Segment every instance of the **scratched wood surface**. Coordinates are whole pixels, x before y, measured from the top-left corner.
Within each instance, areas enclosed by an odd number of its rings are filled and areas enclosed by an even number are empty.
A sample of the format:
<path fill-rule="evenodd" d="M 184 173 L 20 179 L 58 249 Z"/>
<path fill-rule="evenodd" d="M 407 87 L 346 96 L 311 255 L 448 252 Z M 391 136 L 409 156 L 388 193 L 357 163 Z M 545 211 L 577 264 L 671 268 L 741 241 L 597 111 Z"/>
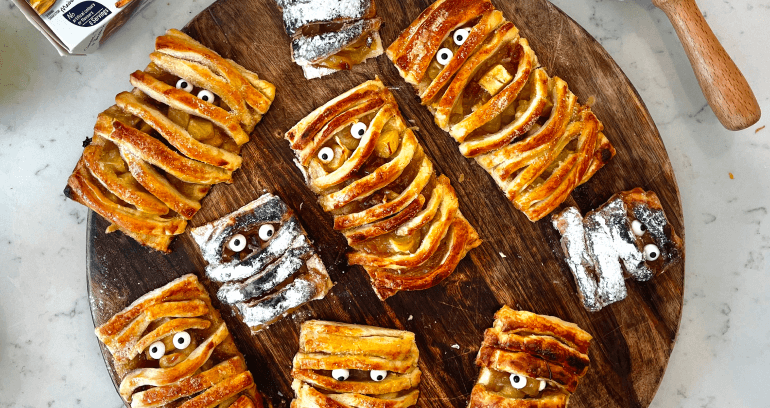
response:
<path fill-rule="evenodd" d="M 595 337 L 590 349 L 591 368 L 571 400 L 571 407 L 647 407 L 659 386 L 677 335 L 682 309 L 684 277 L 684 260 L 648 283 L 629 282 L 629 298 L 594 314 L 584 310 L 576 294 L 575 284 L 561 253 L 558 236 L 547 218 L 532 224 L 508 202 L 485 171 L 460 155 L 452 139 L 433 124 L 432 118 L 384 55 L 355 69 L 308 82 L 290 59 L 288 38 L 282 30 L 281 16 L 271 0 L 221 0 L 190 21 L 185 31 L 219 53 L 233 59 L 277 85 L 276 101 L 243 150 L 244 164 L 232 185 L 215 186 L 190 224 L 194 227 L 225 215 L 268 191 L 276 193 L 295 209 L 318 248 L 336 285 L 324 300 L 315 301 L 255 336 L 229 313 L 223 314 L 248 362 L 258 386 L 278 408 L 287 407 L 291 397 L 290 364 L 297 350 L 299 323 L 314 318 L 406 329 L 416 333 L 423 376 L 418 407 L 465 407 L 477 374 L 474 359 L 485 329 L 491 325 L 494 312 L 503 304 L 573 321 Z M 471 252 L 444 283 L 427 291 L 401 292 L 383 303 L 375 296 L 362 269 L 346 265 L 344 239 L 332 229 L 331 218 L 321 210 L 292 161 L 293 153 L 280 135 L 313 110 L 344 91 L 378 75 L 393 89 L 405 117 L 416 122 L 420 139 L 439 172 L 447 175 L 458 192 L 462 211 L 479 232 L 485 243 Z M 583 103 L 590 95 L 597 99 L 593 109 L 604 123 L 606 135 L 618 150 L 617 156 L 588 183 L 578 188 L 567 202 L 585 212 L 604 203 L 613 193 L 639 186 L 656 191 L 673 226 L 684 237 L 681 203 L 674 174 L 661 138 L 639 95 L 613 60 L 587 32 L 546 0 L 495 1 L 496 6 L 518 26 L 550 73 L 565 78 Z M 147 250 L 120 233 L 104 234 L 107 223 L 92 212 L 88 222 L 88 282 L 94 322 L 97 326 L 143 294 L 189 272 L 198 273 L 213 295 L 213 286 L 203 279 L 203 261 L 188 233 L 176 238 L 169 256 Z M 381 34 L 387 46 L 431 1 L 377 0 L 378 13 L 385 19 Z M 102 350 L 113 380 L 118 384 L 108 351 Z M 136 67 L 143 67 L 148 61 L 136 61 Z"/>

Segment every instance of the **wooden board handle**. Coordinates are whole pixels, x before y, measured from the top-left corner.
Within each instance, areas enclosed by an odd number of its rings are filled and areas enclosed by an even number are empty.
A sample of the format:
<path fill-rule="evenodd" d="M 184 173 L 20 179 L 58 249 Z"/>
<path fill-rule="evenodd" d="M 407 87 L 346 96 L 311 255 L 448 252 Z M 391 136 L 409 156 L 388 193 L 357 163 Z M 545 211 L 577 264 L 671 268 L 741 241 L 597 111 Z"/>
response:
<path fill-rule="evenodd" d="M 690 61 L 701 88 L 711 108 L 724 127 L 730 130 L 741 130 L 753 125 L 760 119 L 761 111 L 755 96 L 745 78 L 713 33 L 694 0 L 654 0 L 654 4 L 666 13 L 677 33 Z"/>

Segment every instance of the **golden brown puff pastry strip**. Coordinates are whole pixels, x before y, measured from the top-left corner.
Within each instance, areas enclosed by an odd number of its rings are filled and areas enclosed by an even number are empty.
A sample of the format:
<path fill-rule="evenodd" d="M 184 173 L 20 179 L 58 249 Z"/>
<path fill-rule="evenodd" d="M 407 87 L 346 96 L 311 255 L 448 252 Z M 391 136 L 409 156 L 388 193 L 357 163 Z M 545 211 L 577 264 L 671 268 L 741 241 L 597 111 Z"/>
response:
<path fill-rule="evenodd" d="M 402 117 L 392 93 L 378 79 L 366 82 L 323 105 L 303 119 L 285 134 L 296 154 L 298 166 L 302 169 L 309 187 L 319 196 L 319 205 L 334 216 L 334 227 L 343 233 L 352 249 L 348 255 L 349 263 L 363 266 L 370 275 L 374 289 L 383 300 L 401 290 L 417 290 L 429 288 L 439 283 L 451 273 L 467 252 L 481 243 L 477 233 L 460 212 L 456 194 L 446 177 L 436 175 L 431 161 Z"/>
<path fill-rule="evenodd" d="M 477 382 L 472 391 L 469 408 L 496 407 L 565 407 L 571 394 L 576 390 L 579 381 L 587 371 L 589 366 L 588 349 L 592 336 L 575 325 L 551 316 L 538 315 L 530 312 L 514 310 L 505 305 L 495 315 L 495 321 L 492 328 L 486 330 L 484 339 L 475 363 L 482 368 Z"/>
<path fill-rule="evenodd" d="M 419 393 L 418 389 L 421 373 L 417 365 L 419 354 L 412 332 L 367 326 L 313 320 L 302 323 L 299 350 L 294 357 L 292 375 L 295 398 L 290 405 L 295 408 L 337 407 L 341 408 L 374 407 L 391 408 L 408 407 L 416 404 Z"/>
<path fill-rule="evenodd" d="M 200 209 L 200 201 L 214 184 L 232 182 L 232 172 L 241 167 L 240 147 L 249 140 L 249 134 L 267 111 L 275 95 L 275 87 L 233 61 L 221 57 L 180 31 L 171 30 L 156 39 L 156 50 L 151 55 L 152 61 L 144 71 L 136 71 L 129 77 L 134 90 L 116 95 L 116 104 L 99 114 L 94 130 L 94 136 L 69 180 L 65 195 L 87 206 L 112 223 L 107 232 L 120 230 L 144 245 L 167 253 L 172 236 L 184 233 L 187 221 Z"/>
<path fill-rule="evenodd" d="M 251 374 L 247 369 L 243 356 L 237 349 L 229 332 L 219 313 L 214 309 L 207 292 L 194 275 L 189 274 L 144 295 L 95 330 L 97 336 L 112 354 L 116 371 L 121 379 L 119 391 L 124 400 L 134 408 L 167 407 L 264 407 L 263 397 L 258 394 Z"/>
<path fill-rule="evenodd" d="M 456 140 L 463 155 L 474 158 L 493 177 L 510 201 L 532 221 L 540 219 L 558 207 L 578 185 L 584 183 L 615 155 L 615 150 L 602 132 L 603 126 L 587 106 L 579 104 L 565 82 L 557 77 L 550 77 L 539 63 L 527 40 L 520 37 L 517 28 L 497 11 L 489 0 L 438 0 L 422 13 L 387 50 L 388 55 L 406 81 L 413 85 L 425 105 L 433 112 L 436 123 Z"/>

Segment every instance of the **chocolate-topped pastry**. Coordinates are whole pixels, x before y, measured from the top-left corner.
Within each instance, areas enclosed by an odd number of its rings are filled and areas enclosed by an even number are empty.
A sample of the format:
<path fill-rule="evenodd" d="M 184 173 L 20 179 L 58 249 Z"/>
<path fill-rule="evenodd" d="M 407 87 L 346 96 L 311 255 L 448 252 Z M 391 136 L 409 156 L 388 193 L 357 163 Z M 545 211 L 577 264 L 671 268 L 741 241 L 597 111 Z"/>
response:
<path fill-rule="evenodd" d="M 382 21 L 375 17 L 375 7 L 374 0 L 275 0 L 283 13 L 285 29 L 292 40 L 292 59 L 303 68 L 303 73 L 307 79 L 317 78 L 341 70 L 348 70 L 367 59 L 381 55 L 383 51 L 381 40 L 378 31 Z"/>
<path fill-rule="evenodd" d="M 602 307 L 626 298 L 625 278 L 630 277 L 639 281 L 645 281 L 664 271 L 682 257 L 682 241 L 667 221 L 660 202 L 654 192 L 646 192 L 638 188 L 615 195 L 602 206 L 582 217 L 578 208 L 570 207 L 552 217 L 553 225 L 562 234 L 561 243 L 567 262 L 575 277 L 579 293 L 585 307 L 590 311 L 599 311 Z"/>
<path fill-rule="evenodd" d="M 238 210 L 214 222 L 195 228 L 191 232 L 207 263 L 206 274 L 209 279 L 222 285 L 217 292 L 218 299 L 223 303 L 234 307 L 243 321 L 254 331 L 260 330 L 309 301 L 322 298 L 333 285 L 321 260 L 315 251 L 298 219 L 280 198 L 271 194 L 266 194 Z"/>

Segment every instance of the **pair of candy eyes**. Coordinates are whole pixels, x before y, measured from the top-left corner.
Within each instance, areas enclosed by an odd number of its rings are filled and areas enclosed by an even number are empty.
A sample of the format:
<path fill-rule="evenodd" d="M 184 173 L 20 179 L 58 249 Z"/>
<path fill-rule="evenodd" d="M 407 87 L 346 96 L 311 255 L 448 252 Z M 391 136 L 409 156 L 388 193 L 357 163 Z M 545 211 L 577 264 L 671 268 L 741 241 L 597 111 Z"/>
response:
<path fill-rule="evenodd" d="M 527 383 L 527 377 L 514 373 L 512 373 L 509 378 L 511 384 L 513 388 L 518 389 L 522 389 L 526 387 Z M 542 391 L 546 386 L 546 382 L 541 380 L 537 391 Z"/>
<path fill-rule="evenodd" d="M 197 97 L 206 102 L 212 103 L 214 101 L 215 97 L 213 93 L 205 89 L 198 92 Z M 176 84 L 176 88 L 183 90 L 189 93 L 193 91 L 193 85 L 189 82 L 183 79 L 179 79 Z"/>
<path fill-rule="evenodd" d="M 348 369 L 336 369 L 332 371 L 332 376 L 335 380 L 340 381 L 344 381 L 348 379 L 350 374 Z M 387 376 L 388 372 L 384 370 L 370 370 L 370 378 L 374 381 L 379 382 L 384 380 Z"/>
<path fill-rule="evenodd" d="M 658 259 L 660 255 L 659 249 L 656 245 L 652 244 L 647 244 L 643 249 L 645 260 L 650 261 L 654 261 Z M 638 220 L 635 220 L 631 222 L 632 231 L 636 236 L 640 237 L 644 235 L 647 231 L 647 227 Z"/>
<path fill-rule="evenodd" d="M 235 234 L 228 242 L 228 248 L 235 252 L 239 252 L 246 248 L 247 240 L 245 236 L 241 234 Z M 270 224 L 265 224 L 260 227 L 258 233 L 259 238 L 263 241 L 267 241 L 274 235 L 275 231 L 275 227 Z"/>
<path fill-rule="evenodd" d="M 465 43 L 470 33 L 470 29 L 465 28 L 456 30 L 452 35 L 453 40 L 456 46 L 460 46 Z M 441 48 L 438 52 L 436 57 L 438 64 L 445 65 L 451 60 L 453 56 L 453 52 L 448 48 Z"/>
<path fill-rule="evenodd" d="M 172 342 L 176 349 L 182 350 L 188 347 L 191 343 L 191 338 L 188 333 L 183 331 L 175 334 Z M 154 359 L 159 359 L 164 356 L 166 351 L 165 344 L 161 341 L 156 341 L 150 345 L 149 350 L 150 357 Z"/>
<path fill-rule="evenodd" d="M 367 125 L 362 122 L 357 122 L 351 126 L 350 133 L 353 138 L 357 139 L 361 139 L 365 134 L 367 130 Z M 325 147 L 320 149 L 317 156 L 319 160 L 323 163 L 329 163 L 334 157 L 334 150 L 330 147 Z"/>

